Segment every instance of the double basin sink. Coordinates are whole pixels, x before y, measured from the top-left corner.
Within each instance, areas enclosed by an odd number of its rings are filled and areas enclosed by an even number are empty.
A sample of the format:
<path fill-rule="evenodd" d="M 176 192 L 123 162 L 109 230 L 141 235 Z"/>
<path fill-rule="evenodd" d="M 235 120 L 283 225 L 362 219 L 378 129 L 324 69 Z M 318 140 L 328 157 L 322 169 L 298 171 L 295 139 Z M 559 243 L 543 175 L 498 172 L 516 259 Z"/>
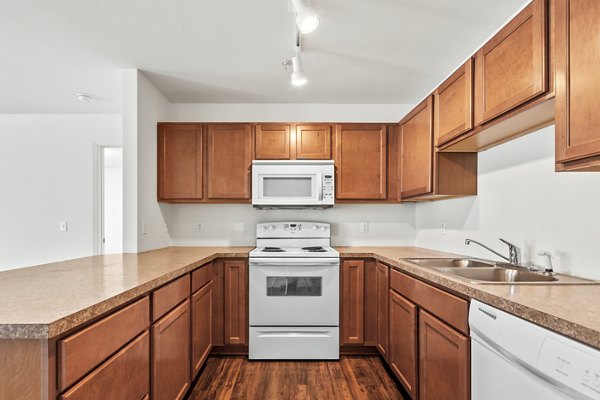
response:
<path fill-rule="evenodd" d="M 522 283 L 577 284 L 590 284 L 595 282 L 586 279 L 563 275 L 548 275 L 538 272 L 530 271 L 525 268 L 491 261 L 467 258 L 463 259 L 452 259 L 448 258 L 432 259 L 419 258 L 421 259 L 411 259 L 405 260 L 412 263 L 425 267 L 474 283 L 483 284 L 494 283 L 513 284 Z"/>

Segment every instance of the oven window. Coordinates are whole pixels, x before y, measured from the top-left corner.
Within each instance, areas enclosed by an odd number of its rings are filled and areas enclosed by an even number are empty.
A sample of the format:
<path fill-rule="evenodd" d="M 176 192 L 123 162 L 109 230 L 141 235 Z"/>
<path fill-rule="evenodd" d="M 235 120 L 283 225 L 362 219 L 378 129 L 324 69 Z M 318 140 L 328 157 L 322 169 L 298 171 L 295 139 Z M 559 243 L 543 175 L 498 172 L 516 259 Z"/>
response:
<path fill-rule="evenodd" d="M 277 276 L 275 277 L 267 277 L 267 296 L 322 296 L 322 277 L 287 277 Z"/>
<path fill-rule="evenodd" d="M 312 177 L 308 176 L 300 177 L 266 177 L 266 176 L 262 178 L 263 180 L 263 197 L 268 198 L 284 198 L 288 197 L 293 198 L 308 198 L 312 197 Z"/>

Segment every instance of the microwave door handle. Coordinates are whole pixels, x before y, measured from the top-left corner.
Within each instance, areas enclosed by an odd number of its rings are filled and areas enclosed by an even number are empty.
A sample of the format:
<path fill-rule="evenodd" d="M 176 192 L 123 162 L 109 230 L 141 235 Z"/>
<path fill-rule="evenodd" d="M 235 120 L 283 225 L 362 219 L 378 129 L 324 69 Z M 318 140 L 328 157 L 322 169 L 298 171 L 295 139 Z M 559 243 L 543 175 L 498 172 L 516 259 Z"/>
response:
<path fill-rule="evenodd" d="M 318 175 L 317 173 L 318 185 L 318 200 L 320 203 L 323 199 L 323 178 L 321 173 L 319 173 Z"/>

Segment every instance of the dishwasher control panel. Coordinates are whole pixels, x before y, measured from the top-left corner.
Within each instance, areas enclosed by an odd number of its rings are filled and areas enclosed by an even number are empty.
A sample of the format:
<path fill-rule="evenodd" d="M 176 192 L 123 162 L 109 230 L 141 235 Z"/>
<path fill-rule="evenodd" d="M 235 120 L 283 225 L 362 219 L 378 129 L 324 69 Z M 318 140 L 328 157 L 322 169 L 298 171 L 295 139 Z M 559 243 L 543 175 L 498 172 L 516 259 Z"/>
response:
<path fill-rule="evenodd" d="M 542 372 L 555 380 L 559 383 L 571 388 L 578 388 L 579 391 L 586 394 L 592 398 L 600 398 L 600 357 L 597 357 L 579 348 L 581 346 L 571 345 L 564 340 L 558 340 L 552 337 L 546 337 L 540 349 L 538 360 L 538 369 Z"/>

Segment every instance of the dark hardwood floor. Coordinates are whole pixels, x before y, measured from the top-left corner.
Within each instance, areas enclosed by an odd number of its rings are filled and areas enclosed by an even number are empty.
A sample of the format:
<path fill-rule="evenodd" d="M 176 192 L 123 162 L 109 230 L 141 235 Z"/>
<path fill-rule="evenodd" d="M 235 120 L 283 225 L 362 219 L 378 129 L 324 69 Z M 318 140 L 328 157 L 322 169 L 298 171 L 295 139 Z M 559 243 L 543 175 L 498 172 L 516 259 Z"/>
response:
<path fill-rule="evenodd" d="M 187 400 L 230 399 L 285 400 L 316 399 L 320 400 L 335 399 L 405 399 L 397 384 L 388 373 L 381 360 L 376 356 L 344 356 L 338 361 L 248 361 L 247 357 L 239 356 L 214 356 L 209 358 L 195 384 Z"/>

